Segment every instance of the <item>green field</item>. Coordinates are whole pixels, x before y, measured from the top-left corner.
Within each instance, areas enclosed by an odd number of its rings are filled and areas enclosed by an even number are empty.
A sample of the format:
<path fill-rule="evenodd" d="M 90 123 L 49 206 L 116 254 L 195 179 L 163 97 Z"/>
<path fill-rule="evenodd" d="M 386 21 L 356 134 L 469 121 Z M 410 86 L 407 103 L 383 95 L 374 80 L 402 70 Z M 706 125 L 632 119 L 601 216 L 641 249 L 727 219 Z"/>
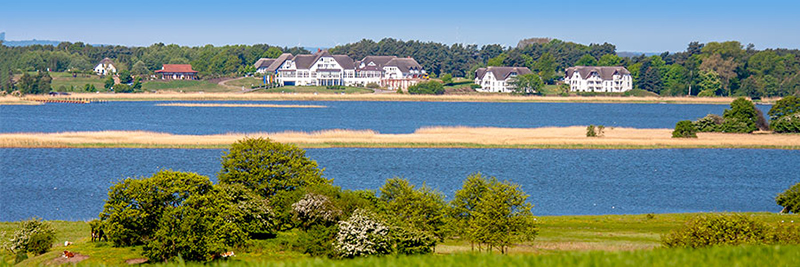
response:
<path fill-rule="evenodd" d="M 701 265 L 721 266 L 725 265 L 754 266 L 767 261 L 772 266 L 792 266 L 800 255 L 800 246 L 765 246 L 719 247 L 704 249 L 666 249 L 660 247 L 660 236 L 680 226 L 687 220 L 698 214 L 664 214 L 644 215 L 555 216 L 538 216 L 539 234 L 533 243 L 519 244 L 511 249 L 508 255 L 473 252 L 465 241 L 448 240 L 438 245 L 434 255 L 418 256 L 396 256 L 374 257 L 350 260 L 332 260 L 312 258 L 292 249 L 290 245 L 297 235 L 297 230 L 280 233 L 276 238 L 264 240 L 254 240 L 246 251 L 235 251 L 237 256 L 232 262 L 221 262 L 223 266 L 229 263 L 244 263 L 269 266 L 461 266 L 465 265 L 496 266 L 500 265 L 521 266 L 636 266 L 668 266 Z M 75 242 L 66 249 L 89 257 L 80 264 L 97 265 L 125 265 L 127 260 L 142 258 L 142 247 L 115 248 L 104 242 L 90 242 L 88 223 L 53 221 L 57 234 L 56 244 L 50 252 L 24 261 L 19 266 L 28 266 L 50 264 L 62 254 L 64 241 Z M 769 213 L 745 213 L 769 224 L 800 222 L 798 215 L 784 215 Z M 7 239 L 18 223 L 2 222 L 0 226 L 0 232 L 6 231 Z M 4 250 L 0 255 L 0 264 L 13 262 L 13 256 Z"/>
<path fill-rule="evenodd" d="M 198 80 L 171 80 L 167 81 L 155 80 L 153 81 L 147 81 L 143 83 L 143 89 L 147 91 L 173 91 L 180 92 L 178 91 L 187 92 L 230 92 L 232 90 L 215 83 Z"/>
<path fill-rule="evenodd" d="M 283 87 L 272 88 L 265 90 L 260 90 L 257 92 L 280 93 L 307 93 L 330 94 L 338 94 L 342 93 L 349 94 L 360 94 L 371 93 L 374 91 L 371 89 L 359 87 L 347 87 L 343 90 L 333 89 L 328 89 L 324 86 L 285 86 Z"/>
<path fill-rule="evenodd" d="M 51 83 L 51 89 L 58 91 L 61 86 L 64 86 L 67 92 L 82 92 L 86 84 L 90 84 L 95 86 L 95 88 L 102 91 L 104 88 L 104 81 L 100 76 L 96 75 L 79 74 L 74 78 L 71 73 L 61 72 L 51 72 L 50 74 L 53 79 Z"/>
<path fill-rule="evenodd" d="M 244 87 L 245 89 L 249 89 L 253 86 L 259 86 L 263 85 L 263 79 L 258 77 L 244 77 L 246 78 L 241 78 L 237 79 L 229 80 L 225 82 L 226 85 L 236 87 Z"/>

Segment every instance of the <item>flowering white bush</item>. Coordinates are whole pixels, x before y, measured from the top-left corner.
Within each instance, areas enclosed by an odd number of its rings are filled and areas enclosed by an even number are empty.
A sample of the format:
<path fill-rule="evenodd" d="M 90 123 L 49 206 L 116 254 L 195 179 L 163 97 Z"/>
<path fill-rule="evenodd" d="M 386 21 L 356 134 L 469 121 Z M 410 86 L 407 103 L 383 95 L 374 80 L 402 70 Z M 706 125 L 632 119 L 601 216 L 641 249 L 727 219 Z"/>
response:
<path fill-rule="evenodd" d="M 37 219 L 32 219 L 22 222 L 20 229 L 16 231 L 8 242 L 3 244 L 4 248 L 13 252 L 14 253 L 25 253 L 30 252 L 39 255 L 48 251 L 55 240 L 55 231 L 51 224 Z M 2 237 L 5 238 L 5 232 Z"/>
<path fill-rule="evenodd" d="M 302 222 L 307 227 L 315 223 L 319 223 L 326 224 L 334 222 L 337 220 L 341 213 L 340 211 L 334 208 L 330 200 L 325 196 L 312 193 L 308 193 L 300 200 L 296 203 L 292 204 L 292 208 Z"/>
<path fill-rule="evenodd" d="M 360 209 L 355 211 L 348 220 L 339 222 L 339 228 L 334 245 L 336 252 L 341 256 L 347 258 L 377 254 L 387 254 L 391 252 L 391 247 L 389 233 L 389 228 L 376 220 L 366 211 Z"/>

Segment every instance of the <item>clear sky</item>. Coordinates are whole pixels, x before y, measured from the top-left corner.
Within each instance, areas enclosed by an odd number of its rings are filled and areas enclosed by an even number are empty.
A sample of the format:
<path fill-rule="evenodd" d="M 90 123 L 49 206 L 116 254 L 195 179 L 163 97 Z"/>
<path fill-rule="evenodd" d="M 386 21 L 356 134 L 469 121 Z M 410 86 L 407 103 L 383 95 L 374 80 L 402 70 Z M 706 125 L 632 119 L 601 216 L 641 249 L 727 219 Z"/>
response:
<path fill-rule="evenodd" d="M 326 47 L 367 39 L 379 40 L 385 37 L 447 43 L 516 45 L 518 40 L 530 37 L 549 37 L 586 44 L 608 42 L 616 45 L 618 51 L 663 52 L 683 51 L 689 42 L 737 40 L 744 44 L 753 43 L 758 48 L 800 48 L 800 0 L 727 0 L 630 1 L 626 0 L 508 1 L 474 0 L 449 1 L 417 0 L 393 1 L 370 0 L 320 1 L 245 1 L 165 0 L 117 1 L 3 0 L 0 6 L 0 32 L 5 31 L 7 40 L 51 40 L 82 41 L 87 43 L 144 46 L 159 42 L 195 46 L 200 45 L 251 44 L 262 43 L 285 46 Z"/>

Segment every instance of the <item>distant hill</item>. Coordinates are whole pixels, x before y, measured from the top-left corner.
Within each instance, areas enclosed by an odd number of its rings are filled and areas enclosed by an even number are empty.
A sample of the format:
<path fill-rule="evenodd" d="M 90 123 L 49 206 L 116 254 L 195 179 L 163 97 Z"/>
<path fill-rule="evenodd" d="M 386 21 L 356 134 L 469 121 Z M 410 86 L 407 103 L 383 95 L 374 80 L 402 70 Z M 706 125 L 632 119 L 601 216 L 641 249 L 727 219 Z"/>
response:
<path fill-rule="evenodd" d="M 633 57 L 637 57 L 641 55 L 650 56 L 655 55 L 659 55 L 662 53 L 656 52 L 639 52 L 623 51 L 619 51 L 621 52 L 617 52 L 617 55 L 621 57 L 629 57 L 627 58 Z"/>
<path fill-rule="evenodd" d="M 43 40 L 38 40 L 35 39 L 31 40 L 13 41 L 5 40 L 3 41 L 3 45 L 11 47 L 25 46 L 38 45 L 53 45 L 55 46 L 62 42 L 61 41 Z"/>
<path fill-rule="evenodd" d="M 4 41 L 5 39 L 5 32 L 0 32 L 0 41 Z"/>

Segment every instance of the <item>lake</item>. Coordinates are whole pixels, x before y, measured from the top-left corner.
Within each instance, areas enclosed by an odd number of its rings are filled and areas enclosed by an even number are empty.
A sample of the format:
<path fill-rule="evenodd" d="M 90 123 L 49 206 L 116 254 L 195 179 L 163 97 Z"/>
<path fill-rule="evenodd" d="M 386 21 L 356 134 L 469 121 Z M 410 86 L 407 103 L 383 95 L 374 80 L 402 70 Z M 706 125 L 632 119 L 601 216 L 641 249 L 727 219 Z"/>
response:
<path fill-rule="evenodd" d="M 800 160 L 800 152 L 783 150 L 718 149 L 604 150 L 473 149 L 396 149 L 333 148 L 329 149 L 308 149 L 307 155 L 325 169 L 324 174 L 344 189 L 378 189 L 388 177 L 405 177 L 417 185 L 424 183 L 444 193 L 447 199 L 451 198 L 466 176 L 475 171 L 518 183 L 529 196 L 536 215 L 625 214 L 723 211 L 780 211 L 774 200 L 775 196 L 800 180 L 797 164 Z M 0 221 L 16 221 L 36 216 L 50 220 L 85 220 L 97 217 L 112 183 L 130 176 L 149 176 L 163 168 L 195 172 L 215 178 L 222 150 L 204 149 L 195 150 L 179 149 L 0 149 Z"/>
<path fill-rule="evenodd" d="M 155 106 L 160 102 L 115 102 L 88 104 L 62 104 L 50 103 L 38 106 L 16 106 L 0 105 L 0 132 L 53 132 L 76 131 L 133 130 L 199 135 L 204 134 L 298 131 L 314 131 L 330 129 L 369 129 L 384 133 L 410 133 L 421 127 L 432 126 L 451 126 L 527 128 L 548 126 L 601 125 L 617 127 L 656 128 L 673 128 L 678 120 L 697 120 L 710 113 L 721 114 L 728 105 L 646 104 L 560 103 L 475 103 L 453 102 L 388 102 L 338 101 L 257 101 L 242 102 L 232 101 L 213 102 L 191 101 L 191 103 L 251 103 L 323 105 L 328 108 L 183 107 Z M 770 106 L 758 105 L 766 113 Z"/>

